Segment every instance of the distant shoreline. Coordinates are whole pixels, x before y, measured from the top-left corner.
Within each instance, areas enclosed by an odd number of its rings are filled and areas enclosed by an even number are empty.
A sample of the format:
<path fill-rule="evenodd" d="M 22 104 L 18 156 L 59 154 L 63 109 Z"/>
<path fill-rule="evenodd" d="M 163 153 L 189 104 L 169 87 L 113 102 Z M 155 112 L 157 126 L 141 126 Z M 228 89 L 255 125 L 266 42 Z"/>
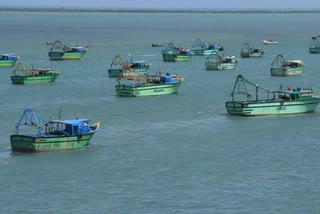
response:
<path fill-rule="evenodd" d="M 320 13 L 320 9 L 315 10 L 311 9 L 236 9 L 232 10 L 208 9 L 194 9 L 196 10 L 188 9 L 122 9 L 100 8 L 102 9 L 96 8 L 39 8 L 5 7 L 0 7 L 0 11 L 25 12 L 71 12 L 75 13 L 88 12 L 94 12 L 117 13 Z"/>

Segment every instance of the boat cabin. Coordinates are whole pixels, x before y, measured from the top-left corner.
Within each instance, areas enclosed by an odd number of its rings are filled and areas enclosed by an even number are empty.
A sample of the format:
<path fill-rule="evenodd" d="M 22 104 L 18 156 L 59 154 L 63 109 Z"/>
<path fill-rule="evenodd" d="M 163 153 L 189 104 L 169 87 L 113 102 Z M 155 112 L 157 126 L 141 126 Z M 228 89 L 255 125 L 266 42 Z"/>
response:
<path fill-rule="evenodd" d="M 263 51 L 263 49 L 261 48 L 253 48 L 249 51 L 252 53 L 262 53 Z"/>
<path fill-rule="evenodd" d="M 286 101 L 292 101 L 299 100 L 303 100 L 312 98 L 313 94 L 313 90 L 309 88 L 306 88 L 302 89 L 299 87 L 292 89 L 291 87 L 287 87 L 287 89 L 285 90 L 280 89 L 281 90 L 274 92 L 279 94 L 279 99 Z"/>
<path fill-rule="evenodd" d="M 0 56 L 0 60 L 3 61 L 17 61 L 18 59 L 18 57 L 13 54 L 3 54 Z"/>
<path fill-rule="evenodd" d="M 133 69 L 148 69 L 150 68 L 150 64 L 147 63 L 147 61 L 142 60 L 140 61 L 133 61 L 129 63 L 130 68 Z"/>
<path fill-rule="evenodd" d="M 87 119 L 75 119 L 73 120 L 68 120 L 58 121 L 60 120 L 54 121 L 49 121 L 46 126 L 46 133 L 50 134 L 51 135 L 65 135 L 70 136 L 87 134 L 88 132 L 93 131 L 92 128 L 94 127 L 90 126 L 89 125 L 89 120 Z"/>
<path fill-rule="evenodd" d="M 187 56 L 191 56 L 192 54 L 190 50 L 189 49 L 181 48 L 179 50 L 179 55 Z"/>
<path fill-rule="evenodd" d="M 288 67 L 292 68 L 303 67 L 304 65 L 303 61 L 299 60 L 290 60 L 292 61 L 287 61 L 283 63 L 283 67 Z"/>
<path fill-rule="evenodd" d="M 163 75 L 152 75 L 147 77 L 147 82 L 150 84 L 161 84 L 178 83 L 179 81 L 179 79 L 174 76 L 169 74 L 168 72 L 165 76 Z"/>
<path fill-rule="evenodd" d="M 67 50 L 67 52 L 74 53 L 85 53 L 86 51 L 86 49 L 84 47 L 80 46 L 75 46 L 77 47 L 71 47 L 71 48 Z"/>

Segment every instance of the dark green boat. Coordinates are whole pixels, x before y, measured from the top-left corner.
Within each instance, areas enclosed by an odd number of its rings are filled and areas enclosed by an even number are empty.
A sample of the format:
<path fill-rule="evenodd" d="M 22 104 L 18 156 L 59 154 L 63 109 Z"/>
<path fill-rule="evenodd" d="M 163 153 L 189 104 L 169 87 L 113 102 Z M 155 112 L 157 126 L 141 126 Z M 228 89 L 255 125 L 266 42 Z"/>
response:
<path fill-rule="evenodd" d="M 192 54 L 190 50 L 185 48 L 176 47 L 171 43 L 167 43 L 163 46 L 162 53 L 163 61 L 166 62 L 178 62 L 189 61 L 191 58 Z"/>
<path fill-rule="evenodd" d="M 61 71 L 56 71 L 51 68 L 32 68 L 30 69 L 25 65 L 21 62 L 17 64 L 17 65 L 11 76 L 11 80 L 13 84 L 29 84 L 46 83 L 50 83 L 54 82 L 56 78 L 60 75 Z"/>
<path fill-rule="evenodd" d="M 68 47 L 64 45 L 59 41 L 55 41 L 52 46 L 48 54 L 51 61 L 52 60 L 79 60 L 83 59 L 84 56 L 87 51 L 87 49 L 86 48 L 82 46 L 78 46 Z"/>
<path fill-rule="evenodd" d="M 261 87 L 256 84 L 251 82 L 243 77 L 242 75 L 238 75 L 233 90 L 231 94 L 232 100 L 226 102 L 226 107 L 228 114 L 244 116 L 254 116 L 277 115 L 281 115 L 298 114 L 305 113 L 314 112 L 316 108 L 320 101 L 319 96 L 315 96 L 313 91 L 311 87 L 298 88 L 284 87 L 280 86 L 280 89 L 275 91 L 270 91 Z"/>
<path fill-rule="evenodd" d="M 100 122 L 95 123 L 92 127 L 89 124 L 89 119 L 58 120 L 47 121 L 43 119 L 38 115 L 31 109 L 26 109 L 21 117 L 17 123 L 16 127 L 16 134 L 10 136 L 12 152 L 35 152 L 56 151 L 87 147 L 89 145 L 89 141 L 98 130 L 100 126 Z M 19 134 L 19 128 L 23 125 L 34 127 L 37 129 L 37 132 L 32 134 Z"/>
<path fill-rule="evenodd" d="M 244 58 L 255 58 L 262 57 L 264 55 L 265 51 L 263 48 L 254 48 L 250 47 L 249 43 L 245 43 L 244 47 L 241 50 L 241 57 Z"/>

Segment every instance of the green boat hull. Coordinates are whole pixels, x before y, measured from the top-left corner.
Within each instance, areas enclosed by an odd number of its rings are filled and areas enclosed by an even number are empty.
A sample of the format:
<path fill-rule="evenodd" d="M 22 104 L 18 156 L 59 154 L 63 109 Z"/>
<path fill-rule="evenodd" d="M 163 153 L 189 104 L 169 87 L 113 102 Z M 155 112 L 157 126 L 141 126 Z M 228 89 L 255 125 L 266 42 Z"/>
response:
<path fill-rule="evenodd" d="M 170 53 L 164 53 L 162 54 L 163 58 L 163 61 L 166 62 L 175 62 L 176 54 Z"/>
<path fill-rule="evenodd" d="M 316 54 L 320 53 L 320 47 L 311 47 L 310 49 L 309 47 L 309 52 L 312 53 Z"/>
<path fill-rule="evenodd" d="M 277 115 L 286 115 L 293 114 L 306 113 L 313 112 L 319 103 L 318 97 L 313 99 L 309 99 L 298 101 L 272 101 L 248 102 L 232 101 L 226 102 L 226 108 L 228 113 L 233 115 L 250 116 L 254 116 Z"/>
<path fill-rule="evenodd" d="M 212 62 L 207 62 L 205 63 L 206 69 L 207 70 L 231 70 L 235 69 L 236 65 L 236 63 L 219 63 L 221 64 Z"/>
<path fill-rule="evenodd" d="M 50 60 L 80 60 L 84 57 L 85 53 L 86 52 L 76 53 L 72 53 L 56 52 L 49 52 L 49 56 Z"/>
<path fill-rule="evenodd" d="M 11 145 L 12 151 L 17 152 L 39 152 L 56 151 L 73 149 L 85 147 L 89 145 L 89 142 L 92 137 L 94 133 L 89 133 L 91 134 L 87 134 L 80 136 L 56 136 L 40 137 L 24 135 L 11 135 L 10 139 L 11 141 Z"/>
<path fill-rule="evenodd" d="M 175 62 L 180 62 L 189 61 L 191 58 L 191 56 L 181 55 L 177 55 L 175 59 Z"/>
<path fill-rule="evenodd" d="M 54 74 L 56 75 L 39 76 L 29 76 L 23 77 L 25 76 L 11 76 L 11 80 L 13 84 L 35 84 L 50 83 L 54 82 L 57 77 L 60 74 Z"/>
<path fill-rule="evenodd" d="M 14 60 L 0 60 L 0 67 L 11 67 L 15 65 L 16 61 Z"/>
<path fill-rule="evenodd" d="M 165 84 L 150 85 L 144 86 L 139 86 L 133 87 L 135 86 L 117 85 L 115 86 L 117 95 L 123 97 L 129 97 L 146 96 L 165 95 L 178 93 L 179 85 L 180 87 L 181 83 L 167 83 Z"/>
<path fill-rule="evenodd" d="M 298 67 L 296 68 L 271 68 L 271 75 L 274 76 L 292 76 L 299 75 L 303 72 L 304 68 L 302 67 Z"/>
<path fill-rule="evenodd" d="M 180 62 L 189 61 L 191 58 L 191 56 L 184 55 L 180 55 L 168 53 L 164 53 L 162 54 L 163 58 L 163 61 L 166 62 Z"/>

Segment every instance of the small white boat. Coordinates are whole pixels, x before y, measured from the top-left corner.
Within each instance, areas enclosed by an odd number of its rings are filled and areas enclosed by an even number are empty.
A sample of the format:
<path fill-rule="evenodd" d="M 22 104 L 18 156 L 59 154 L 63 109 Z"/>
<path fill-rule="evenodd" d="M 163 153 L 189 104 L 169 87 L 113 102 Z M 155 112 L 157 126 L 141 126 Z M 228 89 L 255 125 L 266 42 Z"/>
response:
<path fill-rule="evenodd" d="M 268 40 L 263 40 L 263 44 L 266 45 L 271 45 L 278 44 L 278 41 Z"/>

